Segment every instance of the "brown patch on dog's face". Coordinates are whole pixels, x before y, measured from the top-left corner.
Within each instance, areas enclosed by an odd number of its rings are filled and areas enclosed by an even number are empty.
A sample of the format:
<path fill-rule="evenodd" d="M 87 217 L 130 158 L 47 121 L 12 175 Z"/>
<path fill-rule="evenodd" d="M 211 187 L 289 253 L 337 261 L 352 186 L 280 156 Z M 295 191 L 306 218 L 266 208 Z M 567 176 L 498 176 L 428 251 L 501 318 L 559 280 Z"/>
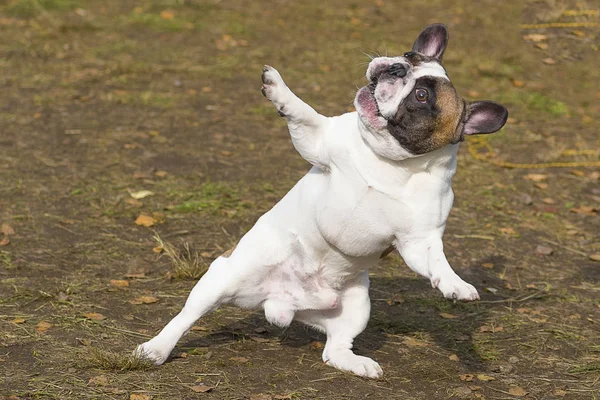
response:
<path fill-rule="evenodd" d="M 465 108 L 464 102 L 457 94 L 449 80 L 439 77 L 425 76 L 417 79 L 413 89 L 399 106 L 395 116 L 388 121 L 388 130 L 404 149 L 416 155 L 424 154 L 451 144 L 460 141 L 460 133 L 459 124 Z"/>

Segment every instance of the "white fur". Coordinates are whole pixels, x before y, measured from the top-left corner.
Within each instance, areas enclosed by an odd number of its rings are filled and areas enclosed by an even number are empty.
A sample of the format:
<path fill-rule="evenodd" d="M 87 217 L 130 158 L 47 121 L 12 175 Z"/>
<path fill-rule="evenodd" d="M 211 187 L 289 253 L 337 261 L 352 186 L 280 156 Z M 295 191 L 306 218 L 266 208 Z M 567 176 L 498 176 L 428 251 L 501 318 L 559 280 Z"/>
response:
<path fill-rule="evenodd" d="M 334 367 L 372 378 L 381 377 L 382 370 L 377 363 L 369 358 L 356 355 L 351 351 L 354 338 L 366 328 L 370 311 L 368 269 L 378 263 L 382 252 L 393 243 L 411 269 L 426 277 L 448 298 L 474 300 L 479 297 L 475 288 L 458 277 L 446 261 L 441 239 L 453 199 L 451 179 L 455 172 L 457 145 L 450 145 L 422 156 L 395 161 L 382 157 L 365 138 L 374 137 L 355 112 L 331 118 L 320 115 L 291 92 L 275 69 L 266 66 L 264 93 L 286 117 L 294 146 L 314 167 L 289 192 L 284 198 L 258 220 L 254 227 L 243 237 L 229 258 L 218 257 L 193 289 L 182 311 L 154 338 L 138 347 L 137 352 L 159 364 L 164 362 L 182 335 L 204 314 L 224 303 L 250 308 L 264 307 L 267 320 L 285 328 L 294 318 L 326 333 L 328 337 L 322 359 Z"/>

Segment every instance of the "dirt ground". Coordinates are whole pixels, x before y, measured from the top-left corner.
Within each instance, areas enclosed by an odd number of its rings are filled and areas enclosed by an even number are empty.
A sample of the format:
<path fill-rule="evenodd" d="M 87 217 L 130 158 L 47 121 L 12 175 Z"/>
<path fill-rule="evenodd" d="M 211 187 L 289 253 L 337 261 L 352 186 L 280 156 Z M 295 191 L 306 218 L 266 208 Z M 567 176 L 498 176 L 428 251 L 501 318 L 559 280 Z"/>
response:
<path fill-rule="evenodd" d="M 0 294 L 0 398 L 13 399 L 465 399 L 600 399 L 600 168 L 591 165 L 599 162 L 600 71 L 598 67 L 598 4 L 591 1 L 500 2 L 496 1 L 290 1 L 148 0 L 144 1 L 6 0 L 0 3 Z M 401 54 L 409 49 L 420 30 L 433 21 L 447 23 L 452 37 L 444 61 L 455 86 L 466 99 L 491 99 L 506 104 L 511 117 L 505 129 L 489 137 L 488 145 L 470 142 L 477 160 L 462 143 L 454 186 L 456 198 L 445 235 L 446 255 L 457 272 L 480 290 L 482 301 L 466 304 L 449 302 L 405 266 L 398 255 L 391 255 L 371 272 L 372 315 L 368 328 L 356 340 L 356 352 L 376 358 L 386 373 L 381 380 L 368 380 L 334 370 L 320 362 L 325 337 L 298 324 L 284 331 L 268 325 L 261 313 L 225 307 L 205 317 L 177 346 L 170 361 L 158 368 L 128 358 L 135 346 L 158 332 L 180 309 L 194 283 L 163 254 L 153 235 L 176 248 L 185 268 L 197 259 L 200 269 L 238 240 L 310 167 L 293 149 L 284 122 L 259 91 L 262 64 L 275 65 L 293 90 L 323 114 L 336 115 L 351 110 L 355 89 L 363 84 L 368 54 Z M 543 169 L 506 168 L 506 162 L 531 164 L 562 162 Z M 555 27 L 521 27 L 560 22 Z"/>

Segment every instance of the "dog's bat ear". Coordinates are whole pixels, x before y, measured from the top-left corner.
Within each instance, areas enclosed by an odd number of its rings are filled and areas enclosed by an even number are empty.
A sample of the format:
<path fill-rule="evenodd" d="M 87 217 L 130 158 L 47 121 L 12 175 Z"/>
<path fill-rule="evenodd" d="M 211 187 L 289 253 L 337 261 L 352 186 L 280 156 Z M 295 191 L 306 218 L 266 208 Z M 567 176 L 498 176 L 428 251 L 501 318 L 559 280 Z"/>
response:
<path fill-rule="evenodd" d="M 503 106 L 497 103 L 489 101 L 477 101 L 467 105 L 466 121 L 464 121 L 463 133 L 464 135 L 485 134 L 496 132 L 504 126 L 508 117 L 508 110 Z"/>
<path fill-rule="evenodd" d="M 412 51 L 420 53 L 430 57 L 433 57 L 441 61 L 448 42 L 448 28 L 443 24 L 432 24 L 423 30 L 413 45 Z"/>

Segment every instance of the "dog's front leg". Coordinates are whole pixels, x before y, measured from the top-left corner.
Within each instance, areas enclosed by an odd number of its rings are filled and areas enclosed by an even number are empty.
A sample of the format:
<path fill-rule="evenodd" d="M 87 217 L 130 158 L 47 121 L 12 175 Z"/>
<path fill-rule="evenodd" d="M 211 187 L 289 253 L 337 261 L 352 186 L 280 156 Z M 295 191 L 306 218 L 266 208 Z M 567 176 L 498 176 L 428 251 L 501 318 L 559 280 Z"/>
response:
<path fill-rule="evenodd" d="M 329 124 L 329 118 L 317 113 L 314 109 L 299 98 L 289 89 L 276 69 L 269 66 L 264 66 L 262 76 L 263 85 L 261 91 L 276 107 L 279 115 L 286 119 L 294 146 L 303 158 L 315 166 L 326 169 L 329 163 L 329 158 L 324 143 L 324 136 Z"/>
<path fill-rule="evenodd" d="M 430 279 L 432 286 L 438 288 L 446 298 L 470 301 L 480 299 L 476 289 L 470 284 L 461 279 L 452 269 L 447 260 L 443 251 L 443 246 L 440 233 L 426 237 L 398 240 L 396 244 L 401 255 L 410 269 Z"/>

